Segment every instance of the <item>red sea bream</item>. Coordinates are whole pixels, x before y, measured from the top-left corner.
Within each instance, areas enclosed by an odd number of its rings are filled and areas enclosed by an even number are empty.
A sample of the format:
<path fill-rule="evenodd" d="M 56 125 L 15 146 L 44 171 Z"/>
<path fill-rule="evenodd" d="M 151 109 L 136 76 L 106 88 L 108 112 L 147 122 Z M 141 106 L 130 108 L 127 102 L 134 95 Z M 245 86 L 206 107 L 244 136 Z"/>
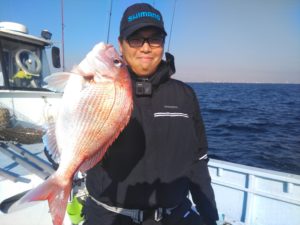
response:
<path fill-rule="evenodd" d="M 29 192 L 17 203 L 17 207 L 26 202 L 44 200 L 48 200 L 50 211 L 54 225 L 61 225 L 63 221 L 65 213 L 67 201 L 71 190 L 73 177 L 77 171 L 86 171 L 92 167 L 101 160 L 108 148 L 127 124 L 130 118 L 132 110 L 132 91 L 130 78 L 125 64 L 112 45 L 108 45 L 101 43 L 95 46 L 91 52 L 87 54 L 83 61 L 70 72 L 60 73 L 53 74 L 46 79 L 49 88 L 55 89 L 59 89 L 66 83 L 62 99 L 62 103 L 57 114 L 57 118 L 53 123 L 48 125 L 46 136 L 47 144 L 47 148 L 52 151 L 52 156 L 59 156 L 59 166 L 56 172 L 43 183 Z"/>

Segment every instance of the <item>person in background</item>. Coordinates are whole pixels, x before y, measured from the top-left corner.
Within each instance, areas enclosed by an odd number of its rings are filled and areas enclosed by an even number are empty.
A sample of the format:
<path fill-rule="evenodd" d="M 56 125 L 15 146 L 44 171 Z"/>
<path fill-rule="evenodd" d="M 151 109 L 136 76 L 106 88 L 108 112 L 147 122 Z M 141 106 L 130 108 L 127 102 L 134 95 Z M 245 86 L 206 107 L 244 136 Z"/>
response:
<path fill-rule="evenodd" d="M 151 225 L 215 225 L 218 217 L 214 194 L 208 169 L 207 144 L 205 130 L 196 96 L 192 88 L 180 81 L 170 78 L 175 72 L 174 57 L 167 52 L 165 61 L 163 58 L 165 38 L 167 34 L 164 28 L 163 18 L 160 12 L 148 4 L 138 3 L 127 8 L 124 13 L 120 25 L 119 48 L 124 60 L 127 64 L 132 81 L 134 96 L 134 107 L 130 122 L 108 150 L 103 160 L 87 172 L 86 185 L 89 195 L 82 210 L 85 220 L 84 225 L 132 225 L 136 224 Z M 189 192 L 196 207 L 194 209 L 188 196 Z"/>

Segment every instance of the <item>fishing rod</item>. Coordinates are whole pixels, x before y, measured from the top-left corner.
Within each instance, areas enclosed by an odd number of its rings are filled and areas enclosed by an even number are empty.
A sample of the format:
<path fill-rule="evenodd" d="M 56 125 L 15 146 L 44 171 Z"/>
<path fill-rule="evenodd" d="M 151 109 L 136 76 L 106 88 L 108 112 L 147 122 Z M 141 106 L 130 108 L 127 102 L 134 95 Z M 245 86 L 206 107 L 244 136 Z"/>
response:
<path fill-rule="evenodd" d="M 61 43 L 62 41 L 62 70 L 65 71 L 65 63 L 64 48 L 64 0 L 61 0 L 61 27 L 62 35 L 61 39 L 62 37 Z"/>
<path fill-rule="evenodd" d="M 108 27 L 107 38 L 107 42 L 106 40 L 107 44 L 109 42 L 110 28 L 111 21 L 112 11 L 112 4 L 113 0 L 110 0 L 110 7 L 109 16 L 109 20 L 108 24 L 109 22 Z"/>
<path fill-rule="evenodd" d="M 172 33 L 174 21 L 175 13 L 176 8 L 177 0 L 175 0 L 174 3 L 173 7 L 173 11 L 171 23 L 170 32 L 169 39 L 168 43 L 167 52 L 169 52 L 170 44 Z"/>

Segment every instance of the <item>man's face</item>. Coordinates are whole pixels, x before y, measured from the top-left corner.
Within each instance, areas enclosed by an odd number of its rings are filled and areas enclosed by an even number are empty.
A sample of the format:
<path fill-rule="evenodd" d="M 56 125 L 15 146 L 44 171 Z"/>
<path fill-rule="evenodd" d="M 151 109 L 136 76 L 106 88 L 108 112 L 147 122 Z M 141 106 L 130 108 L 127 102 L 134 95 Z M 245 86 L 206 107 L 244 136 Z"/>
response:
<path fill-rule="evenodd" d="M 120 52 L 127 63 L 133 71 L 139 76 L 148 76 L 154 73 L 162 59 L 164 48 L 164 38 L 160 30 L 153 28 L 145 28 L 137 31 L 125 40 L 119 41 Z M 143 43 L 139 47 L 138 41 L 140 44 L 142 39 Z M 149 42 L 143 40 L 145 39 Z M 158 43 L 161 41 L 161 44 Z"/>

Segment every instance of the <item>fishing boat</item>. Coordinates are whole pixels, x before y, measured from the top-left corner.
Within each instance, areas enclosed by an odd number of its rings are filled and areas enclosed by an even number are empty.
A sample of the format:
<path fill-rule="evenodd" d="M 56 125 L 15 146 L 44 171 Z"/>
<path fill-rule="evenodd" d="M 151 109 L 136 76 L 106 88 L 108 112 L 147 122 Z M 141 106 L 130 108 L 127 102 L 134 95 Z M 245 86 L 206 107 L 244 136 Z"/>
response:
<path fill-rule="evenodd" d="M 51 50 L 53 68 L 60 68 L 59 49 L 53 45 L 50 39 L 52 35 L 47 31 L 42 31 L 41 37 L 31 36 L 24 25 L 13 23 L 2 23 L 0 25 L 0 53 L 1 57 L 0 76 L 0 200 L 1 204 L 0 221 L 1 225 L 18 224 L 39 224 L 52 225 L 51 218 L 47 202 L 39 202 L 29 207 L 13 213 L 6 213 L 9 206 L 23 195 L 25 191 L 30 190 L 42 182 L 54 172 L 53 167 L 44 153 L 44 147 L 41 141 L 42 134 L 41 127 L 46 121 L 52 118 L 53 114 L 52 110 L 59 105 L 62 94 L 49 91 L 43 88 L 43 78 L 50 73 L 46 50 Z M 219 225 L 280 225 L 284 224 L 293 225 L 300 225 L 300 175 L 285 173 L 211 159 L 208 164 L 220 216 Z M 73 224 L 67 215 L 63 225 Z"/>

